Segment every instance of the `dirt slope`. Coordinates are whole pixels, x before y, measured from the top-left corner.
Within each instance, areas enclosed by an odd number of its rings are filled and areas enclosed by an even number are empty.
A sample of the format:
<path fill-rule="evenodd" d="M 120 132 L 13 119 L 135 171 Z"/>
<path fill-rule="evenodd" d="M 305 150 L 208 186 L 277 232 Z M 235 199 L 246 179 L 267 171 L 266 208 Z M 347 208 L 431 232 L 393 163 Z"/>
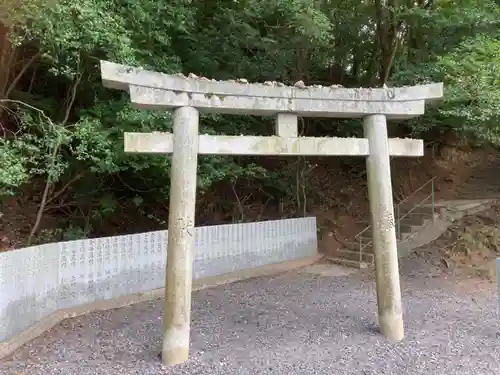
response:
<path fill-rule="evenodd" d="M 320 251 L 327 252 L 336 248 L 344 241 L 350 240 L 369 223 L 369 214 L 364 161 L 358 158 L 322 158 L 309 161 L 315 163 L 305 181 L 307 186 L 295 197 L 281 198 L 266 196 L 258 186 L 248 186 L 237 192 L 238 200 L 234 196 L 234 192 L 220 188 L 206 195 L 198 202 L 197 225 L 211 225 L 224 223 L 241 222 L 240 210 L 245 212 L 243 222 L 276 219 L 306 215 L 317 217 L 320 234 Z M 395 158 L 392 162 L 394 199 L 396 203 L 408 197 L 431 178 L 435 177 L 436 199 L 472 198 L 484 191 L 493 196 L 500 185 L 500 175 L 496 172 L 500 158 L 495 150 L 472 148 L 451 137 L 439 146 L 433 145 L 427 146 L 424 158 L 414 159 Z M 39 190 L 34 183 L 27 190 L 4 202 L 0 208 L 0 251 L 22 247 L 35 219 Z M 147 212 L 124 202 L 115 214 L 102 220 L 93 230 L 90 237 L 98 237 L 165 229 L 168 215 L 168 205 L 157 205 Z M 60 241 L 69 224 L 80 225 L 66 209 L 44 213 L 40 233 L 36 239 L 38 243 Z M 430 184 L 410 198 L 416 202 L 430 192 Z M 495 182 L 486 179 L 497 175 Z"/>

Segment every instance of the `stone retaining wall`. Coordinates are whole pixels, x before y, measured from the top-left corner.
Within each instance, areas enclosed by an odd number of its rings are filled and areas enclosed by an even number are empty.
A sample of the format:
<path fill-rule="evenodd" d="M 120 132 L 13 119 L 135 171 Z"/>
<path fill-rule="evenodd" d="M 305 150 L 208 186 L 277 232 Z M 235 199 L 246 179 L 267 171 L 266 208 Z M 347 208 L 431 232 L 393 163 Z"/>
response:
<path fill-rule="evenodd" d="M 165 279 L 167 230 L 137 234 L 48 244 L 0 253 L 0 343 L 20 333 L 56 311 L 163 288 Z M 197 280 L 317 255 L 317 238 L 316 219 L 312 217 L 242 224 L 201 227 L 195 228 L 196 251 L 194 257 L 193 279 Z"/>

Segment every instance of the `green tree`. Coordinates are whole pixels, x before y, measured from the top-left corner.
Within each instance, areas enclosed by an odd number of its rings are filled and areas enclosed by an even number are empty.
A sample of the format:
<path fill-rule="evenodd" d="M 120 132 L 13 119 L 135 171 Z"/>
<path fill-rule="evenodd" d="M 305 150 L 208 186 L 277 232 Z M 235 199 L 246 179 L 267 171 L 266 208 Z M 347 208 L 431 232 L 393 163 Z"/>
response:
<path fill-rule="evenodd" d="M 169 186 L 170 158 L 123 154 L 123 131 L 170 131 L 171 119 L 168 113 L 132 109 L 126 94 L 102 88 L 98 61 L 103 59 L 170 73 L 181 71 L 219 79 L 247 78 L 251 81 L 275 80 L 291 84 L 300 79 L 309 84 L 340 84 L 348 87 L 415 84 L 443 80 L 447 94 L 441 105 L 401 129 L 426 137 L 430 130 L 452 130 L 466 137 L 499 145 L 499 94 L 500 6 L 493 0 L 391 0 L 387 1 L 331 0 L 316 1 L 296 0 L 219 0 L 199 1 L 177 0 L 144 1 L 118 0 L 35 0 L 0 4 L 0 107 L 2 136 L 0 140 L 0 196 L 17 195 L 28 186 L 37 191 L 37 219 L 33 224 L 30 237 L 34 237 L 45 214 L 67 210 L 76 224 L 86 226 L 81 233 L 92 233 L 92 226 L 115 214 L 123 204 L 132 204 L 143 210 L 165 204 Z M 304 206 L 297 197 L 308 182 L 303 171 L 311 169 L 304 160 L 270 161 L 264 158 L 201 157 L 199 168 L 200 205 L 208 207 L 214 196 L 228 196 L 232 204 L 219 204 L 229 213 L 237 204 L 238 220 L 246 220 L 241 208 L 242 195 L 277 205 L 285 198 L 295 202 L 295 211 Z M 244 116 L 205 115 L 202 119 L 202 132 L 214 134 L 273 134 L 273 119 Z M 357 121 L 304 119 L 300 130 L 308 134 L 344 136 L 356 134 L 361 129 Z M 308 199 L 317 199 L 313 191 Z"/>

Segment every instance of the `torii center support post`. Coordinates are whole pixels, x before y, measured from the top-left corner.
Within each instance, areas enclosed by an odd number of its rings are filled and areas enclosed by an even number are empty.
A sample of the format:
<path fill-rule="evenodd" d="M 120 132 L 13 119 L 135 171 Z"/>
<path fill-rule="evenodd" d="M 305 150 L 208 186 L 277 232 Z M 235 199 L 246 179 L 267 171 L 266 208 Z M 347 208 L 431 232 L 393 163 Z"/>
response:
<path fill-rule="evenodd" d="M 196 194 L 197 172 L 198 140 L 199 116 L 198 110 L 192 107 L 181 107 L 173 111 L 173 133 L 174 137 L 171 170 L 171 180 L 169 209 L 167 259 L 165 294 L 163 343 L 162 350 L 162 363 L 167 366 L 181 363 L 187 360 L 189 355 L 190 323 L 192 280 L 192 269 L 194 245 L 194 227 Z"/>
<path fill-rule="evenodd" d="M 389 149 L 386 118 L 384 115 L 372 115 L 364 118 L 364 136 L 368 139 L 370 152 L 366 159 L 368 188 L 373 234 L 373 245 L 375 257 L 375 268 L 378 314 L 378 319 L 381 332 L 391 341 L 395 342 L 404 339 L 404 333 L 398 262 L 398 255 L 393 204 Z"/>

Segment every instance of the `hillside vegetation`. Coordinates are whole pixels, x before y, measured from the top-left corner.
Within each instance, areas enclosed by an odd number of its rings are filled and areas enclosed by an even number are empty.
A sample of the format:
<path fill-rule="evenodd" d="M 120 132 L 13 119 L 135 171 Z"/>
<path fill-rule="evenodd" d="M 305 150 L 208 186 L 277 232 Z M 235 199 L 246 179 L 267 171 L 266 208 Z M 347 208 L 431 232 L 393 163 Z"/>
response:
<path fill-rule="evenodd" d="M 445 83 L 445 100 L 437 107 L 429 109 L 424 117 L 391 126 L 391 135 L 423 137 L 432 151 L 452 135 L 473 144 L 500 145 L 500 5 L 494 0 L 334 0 L 328 1 L 292 0 L 139 0 L 2 0 L 0 18 L 0 135 L 0 250 L 30 243 L 150 230 L 166 227 L 170 165 L 168 156 L 128 155 L 123 152 L 123 131 L 170 131 L 172 123 L 169 113 L 137 110 L 130 108 L 128 94 L 102 88 L 98 61 L 102 59 L 169 73 L 192 73 L 220 80 L 243 77 L 252 82 L 279 81 L 292 85 L 297 79 L 312 84 L 364 87 L 397 86 L 441 81 Z M 350 203 L 366 195 L 363 158 L 271 158 L 207 156 L 199 159 L 197 225 L 307 215 L 339 209 L 349 212 Z M 202 134 L 273 134 L 273 119 L 241 116 L 204 115 L 201 122 Z M 300 120 L 300 134 L 323 136 L 360 136 L 362 128 L 357 120 L 305 119 Z"/>

